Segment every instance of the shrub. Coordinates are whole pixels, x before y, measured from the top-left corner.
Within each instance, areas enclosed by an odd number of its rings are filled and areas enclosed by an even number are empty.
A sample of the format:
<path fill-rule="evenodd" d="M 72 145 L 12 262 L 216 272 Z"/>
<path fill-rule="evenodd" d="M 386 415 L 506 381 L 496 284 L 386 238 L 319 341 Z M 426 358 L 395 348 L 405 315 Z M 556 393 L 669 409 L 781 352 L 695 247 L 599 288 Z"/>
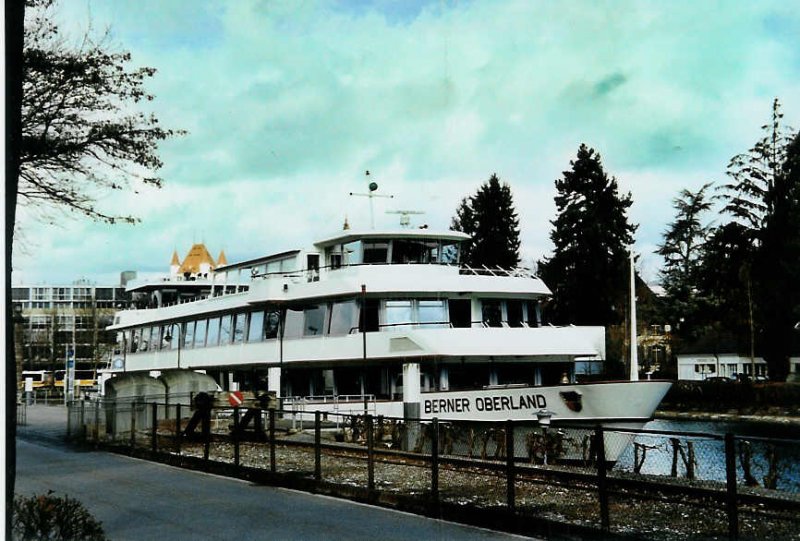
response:
<path fill-rule="evenodd" d="M 34 495 L 30 497 L 20 496 L 15 496 L 12 521 L 12 527 L 13 539 L 20 541 L 108 541 L 101 525 L 78 500 L 65 496 L 54 496 L 51 490 L 45 495 Z"/>

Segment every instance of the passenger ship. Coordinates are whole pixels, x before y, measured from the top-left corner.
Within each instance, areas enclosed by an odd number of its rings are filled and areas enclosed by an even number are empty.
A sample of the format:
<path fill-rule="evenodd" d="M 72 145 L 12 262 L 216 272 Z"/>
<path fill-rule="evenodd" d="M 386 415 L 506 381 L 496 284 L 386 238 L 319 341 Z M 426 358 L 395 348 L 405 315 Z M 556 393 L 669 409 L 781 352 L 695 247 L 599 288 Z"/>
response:
<path fill-rule="evenodd" d="M 571 421 L 638 424 L 648 421 L 671 384 L 665 381 L 588 382 L 588 375 L 600 373 L 605 355 L 604 328 L 542 325 L 540 304 L 551 293 L 541 280 L 526 270 L 476 269 L 460 264 L 460 244 L 469 238 L 464 232 L 403 228 L 358 231 L 346 229 L 304 248 L 218 267 L 201 278 L 206 292 L 193 300 L 174 295 L 175 289 L 197 287 L 197 282 L 182 280 L 135 286 L 155 299 L 152 304 L 118 312 L 110 329 L 119 332 L 122 348 L 111 372 L 154 374 L 167 371 L 201 371 L 212 376 L 224 390 L 274 391 L 284 409 L 331 412 L 363 412 L 396 417 L 469 421 L 534 420 L 544 411 L 556 424 Z M 176 302 L 164 302 L 170 289 Z"/>

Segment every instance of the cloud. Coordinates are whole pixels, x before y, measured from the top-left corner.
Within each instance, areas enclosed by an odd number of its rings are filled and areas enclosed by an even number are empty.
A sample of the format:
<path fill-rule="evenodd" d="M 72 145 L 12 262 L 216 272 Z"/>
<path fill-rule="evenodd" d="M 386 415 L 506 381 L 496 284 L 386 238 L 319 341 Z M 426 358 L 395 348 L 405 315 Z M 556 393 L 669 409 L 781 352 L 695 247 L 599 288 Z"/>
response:
<path fill-rule="evenodd" d="M 800 16 L 782 2 L 537 2 L 441 1 L 206 2 L 88 2 L 65 5 L 61 15 L 72 28 L 80 28 L 91 14 L 96 28 L 111 24 L 115 41 L 132 52 L 135 62 L 159 69 L 149 86 L 158 98 L 152 104 L 164 126 L 188 129 L 188 136 L 162 144 L 164 190 L 104 199 L 104 204 L 138 214 L 144 221 L 134 228 L 70 223 L 53 229 L 25 223 L 50 258 L 59 256 L 57 267 L 43 257 L 20 257 L 14 267 L 33 279 L 66 279 L 116 268 L 165 269 L 173 248 L 188 247 L 193 239 L 204 238 L 212 252 L 223 247 L 231 261 L 302 245 L 341 226 L 345 213 L 354 224 L 369 224 L 366 202 L 346 194 L 363 190 L 365 169 L 396 199 L 376 202 L 376 222 L 395 220 L 382 212 L 393 207 L 419 209 L 431 227 L 446 228 L 459 201 L 495 172 L 512 187 L 521 219 L 524 260 L 539 259 L 550 250 L 548 234 L 555 210 L 553 181 L 568 167 L 582 141 L 601 152 L 607 170 L 634 199 L 632 219 L 640 224 L 636 243 L 643 253 L 654 247 L 671 216 L 670 200 L 683 188 L 722 178 L 729 157 L 748 148 L 758 137 L 774 95 L 786 98 L 786 120 L 798 126 L 800 105 L 789 100 L 800 93 Z"/>

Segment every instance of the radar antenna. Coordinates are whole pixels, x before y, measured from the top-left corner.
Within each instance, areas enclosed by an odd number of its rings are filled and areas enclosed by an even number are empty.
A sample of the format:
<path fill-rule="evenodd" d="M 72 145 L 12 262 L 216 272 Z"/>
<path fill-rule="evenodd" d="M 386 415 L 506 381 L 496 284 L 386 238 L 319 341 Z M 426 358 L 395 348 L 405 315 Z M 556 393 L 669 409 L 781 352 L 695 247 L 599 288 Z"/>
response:
<path fill-rule="evenodd" d="M 426 213 L 424 211 L 404 210 L 396 210 L 392 211 L 386 211 L 386 214 L 400 214 L 400 224 L 401 228 L 410 228 L 410 215 L 421 215 Z"/>
<path fill-rule="evenodd" d="M 350 192 L 349 195 L 352 196 L 364 196 L 369 198 L 370 208 L 371 228 L 374 229 L 375 227 L 374 219 L 373 198 L 376 197 L 388 198 L 390 199 L 394 197 L 393 195 L 386 195 L 373 193 L 378 189 L 378 184 L 373 181 L 368 183 L 368 193 L 358 193 Z M 370 174 L 369 169 L 364 173 L 369 181 Z"/>

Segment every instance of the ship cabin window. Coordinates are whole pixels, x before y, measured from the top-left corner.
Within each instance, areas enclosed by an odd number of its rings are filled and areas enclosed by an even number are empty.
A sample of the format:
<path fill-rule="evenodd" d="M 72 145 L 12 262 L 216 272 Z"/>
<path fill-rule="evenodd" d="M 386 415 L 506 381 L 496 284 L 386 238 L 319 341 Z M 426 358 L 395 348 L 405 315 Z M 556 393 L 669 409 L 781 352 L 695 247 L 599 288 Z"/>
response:
<path fill-rule="evenodd" d="M 179 323 L 176 325 L 172 325 L 173 329 L 177 329 L 177 332 L 170 333 L 170 349 L 177 349 L 179 342 L 185 333 L 186 323 Z"/>
<path fill-rule="evenodd" d="M 384 321 L 384 325 L 389 331 L 396 330 L 402 330 L 402 327 L 413 323 L 413 308 L 411 300 L 385 300 Z"/>
<path fill-rule="evenodd" d="M 500 300 L 485 299 L 481 301 L 482 307 L 482 320 L 484 324 L 490 327 L 502 327 L 502 309 Z"/>
<path fill-rule="evenodd" d="M 220 332 L 220 318 L 211 318 L 208 323 L 206 343 L 208 347 L 216 346 L 219 344 Z"/>
<path fill-rule="evenodd" d="M 467 328 L 471 327 L 471 321 L 472 317 L 471 312 L 471 299 L 450 299 L 448 302 L 449 320 L 452 327 L 459 328 Z"/>
<path fill-rule="evenodd" d="M 250 312 L 249 325 L 247 333 L 247 342 L 258 342 L 263 339 L 264 319 L 264 311 Z"/>
<path fill-rule="evenodd" d="M 289 339 L 299 338 L 303 335 L 304 315 L 303 307 L 290 307 L 286 309 L 285 321 L 284 324 L 285 326 L 283 334 L 284 338 Z"/>
<path fill-rule="evenodd" d="M 446 300 L 424 299 L 417 300 L 407 299 L 401 300 L 386 300 L 384 306 L 384 328 L 389 331 L 406 329 L 410 326 L 422 326 L 426 328 L 449 327 Z"/>
<path fill-rule="evenodd" d="M 184 335 L 184 340 L 183 347 L 188 348 L 192 348 L 194 341 L 194 333 L 196 325 L 196 322 L 192 321 L 186 322 L 186 329 Z"/>
<path fill-rule="evenodd" d="M 329 333 L 332 336 L 337 336 L 346 335 L 350 333 L 353 328 L 358 328 L 359 324 L 358 317 L 358 308 L 355 300 L 349 300 L 345 301 L 339 301 L 332 303 Z"/>
<path fill-rule="evenodd" d="M 219 345 L 227 345 L 231 343 L 232 329 L 232 315 L 229 314 L 221 317 L 220 328 L 220 336 Z"/>
<path fill-rule="evenodd" d="M 276 309 L 266 311 L 266 318 L 264 324 L 264 336 L 266 340 L 278 338 L 278 336 L 280 321 L 280 312 Z"/>
<path fill-rule="evenodd" d="M 444 328 L 449 327 L 447 311 L 446 301 L 442 300 L 418 300 L 418 323 L 426 328 Z"/>
<path fill-rule="evenodd" d="M 342 253 L 331 253 L 329 257 L 329 265 L 331 269 L 337 269 L 341 268 L 342 264 Z"/>
<path fill-rule="evenodd" d="M 523 302 L 519 300 L 506 300 L 507 321 L 509 326 L 512 327 L 522 327 L 524 322 L 523 313 Z"/>
<path fill-rule="evenodd" d="M 529 327 L 541 327 L 541 311 L 540 304 L 535 301 L 528 301 L 525 303 L 527 310 L 527 318 L 526 320 Z"/>
<path fill-rule="evenodd" d="M 234 318 L 233 328 L 232 343 L 236 344 L 241 342 L 242 344 L 244 336 L 246 319 L 246 313 L 238 313 L 233 316 Z"/>
<path fill-rule="evenodd" d="M 374 264 L 387 263 L 389 252 L 389 242 L 386 240 L 374 240 L 372 241 L 363 241 L 362 245 L 363 249 L 363 264 Z"/>
<path fill-rule="evenodd" d="M 327 305 L 325 304 L 306 306 L 303 312 L 304 313 L 303 336 L 318 336 L 324 334 L 327 311 Z"/>
<path fill-rule="evenodd" d="M 203 319 L 196 322 L 193 347 L 197 348 L 201 348 L 205 346 L 207 326 L 207 320 Z"/>

